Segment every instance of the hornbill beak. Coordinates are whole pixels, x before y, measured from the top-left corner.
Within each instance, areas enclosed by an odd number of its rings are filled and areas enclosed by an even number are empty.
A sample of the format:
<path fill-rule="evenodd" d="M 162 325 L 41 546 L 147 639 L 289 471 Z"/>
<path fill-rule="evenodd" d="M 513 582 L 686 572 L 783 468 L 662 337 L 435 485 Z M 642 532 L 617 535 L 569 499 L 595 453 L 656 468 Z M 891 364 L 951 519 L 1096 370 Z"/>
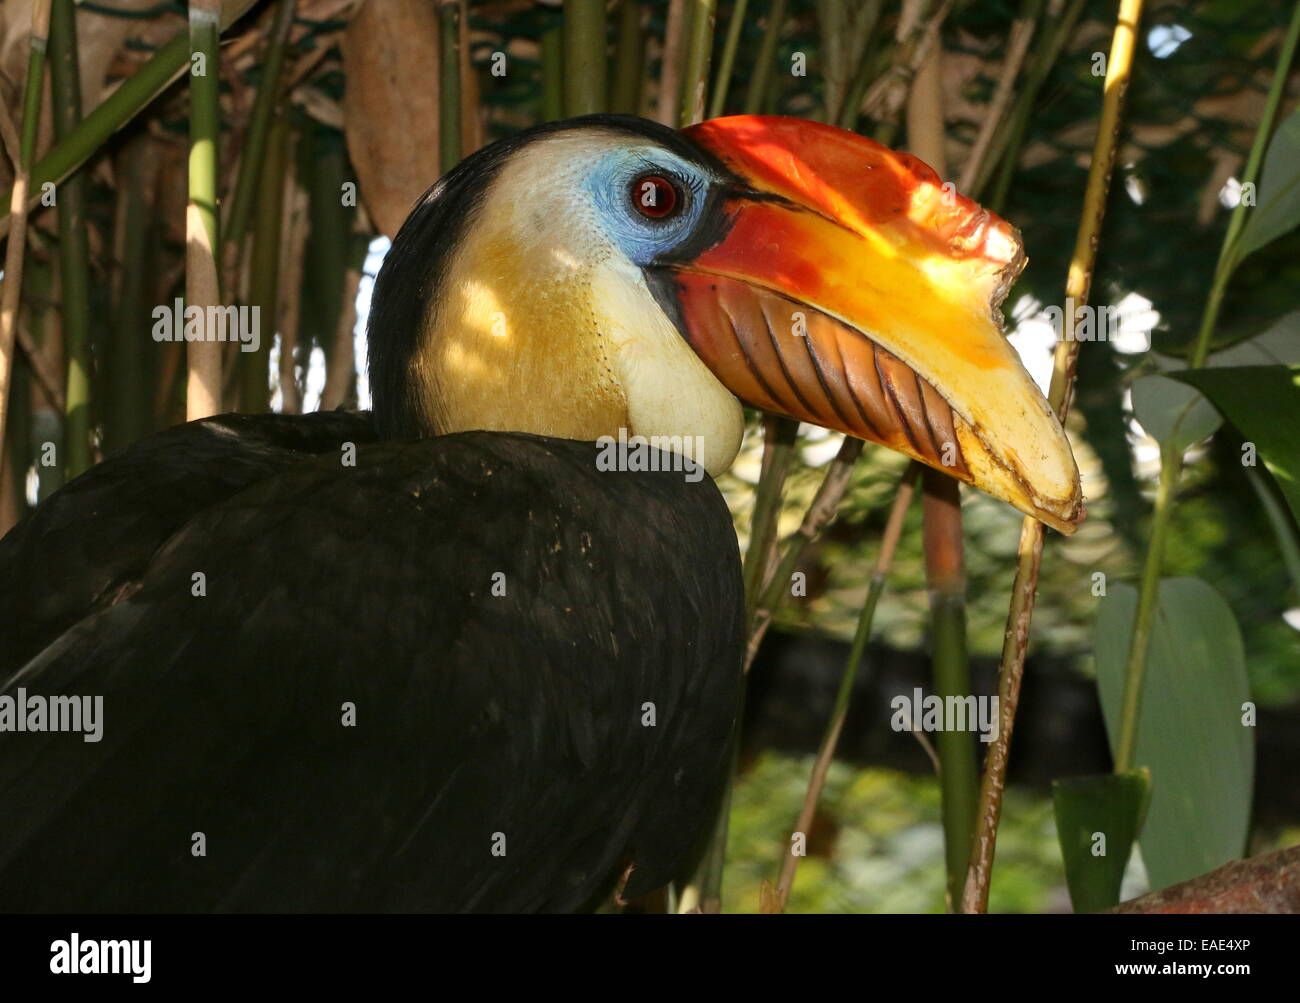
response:
<path fill-rule="evenodd" d="M 724 193 L 721 232 L 659 267 L 675 292 L 679 326 L 699 357 L 734 395 L 753 406 L 888 446 L 1004 500 L 1064 533 L 1071 533 L 1083 515 L 1078 471 L 1062 427 L 1003 335 L 1000 304 L 1026 261 L 1015 228 L 951 189 L 926 164 L 852 133 L 813 122 L 781 117 L 738 116 L 711 120 L 685 130 L 688 137 L 720 160 L 739 180 Z"/>

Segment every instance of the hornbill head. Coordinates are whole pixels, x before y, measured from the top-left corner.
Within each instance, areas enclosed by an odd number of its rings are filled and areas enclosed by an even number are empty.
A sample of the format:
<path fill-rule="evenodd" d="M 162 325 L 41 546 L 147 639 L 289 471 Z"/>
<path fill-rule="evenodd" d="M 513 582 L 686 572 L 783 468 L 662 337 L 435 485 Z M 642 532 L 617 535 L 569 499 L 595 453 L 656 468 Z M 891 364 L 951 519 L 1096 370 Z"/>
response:
<path fill-rule="evenodd" d="M 741 443 L 744 403 L 882 444 L 973 484 L 1068 534 L 1082 515 L 1078 471 L 1061 426 L 1003 335 L 1000 303 L 1025 262 L 1017 230 L 945 185 L 925 164 L 842 129 L 791 118 L 739 115 L 705 122 L 679 133 L 635 117 L 593 116 L 549 124 L 485 148 L 465 160 L 422 197 L 394 241 L 377 281 L 370 321 L 371 380 L 380 430 L 393 437 L 477 429 L 521 431 L 591 441 L 606 435 L 701 436 L 704 466 L 715 475 L 730 465 Z"/>

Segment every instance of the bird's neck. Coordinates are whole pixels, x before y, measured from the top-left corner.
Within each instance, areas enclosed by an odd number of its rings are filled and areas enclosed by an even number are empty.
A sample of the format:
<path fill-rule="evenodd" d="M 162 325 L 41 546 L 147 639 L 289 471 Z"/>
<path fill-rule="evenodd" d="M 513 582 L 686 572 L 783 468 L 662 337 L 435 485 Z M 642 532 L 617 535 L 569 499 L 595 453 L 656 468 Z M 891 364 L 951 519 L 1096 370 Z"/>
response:
<path fill-rule="evenodd" d="M 452 262 L 429 320 L 431 328 L 419 352 L 416 369 L 424 378 L 431 427 L 438 433 L 477 429 L 529 432 L 590 441 L 628 424 L 627 401 L 604 351 L 593 300 L 593 267 L 580 264 L 558 247 L 541 244 L 523 252 L 513 233 L 485 213 Z"/>

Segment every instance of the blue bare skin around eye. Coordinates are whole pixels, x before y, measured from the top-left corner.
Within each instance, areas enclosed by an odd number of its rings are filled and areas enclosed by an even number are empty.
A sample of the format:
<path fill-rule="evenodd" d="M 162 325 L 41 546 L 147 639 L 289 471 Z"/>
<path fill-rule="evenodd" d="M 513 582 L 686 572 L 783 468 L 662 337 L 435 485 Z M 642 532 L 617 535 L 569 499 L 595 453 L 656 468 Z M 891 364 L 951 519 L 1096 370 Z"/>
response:
<path fill-rule="evenodd" d="M 598 222 L 606 234 L 634 264 L 644 266 L 686 239 L 694 230 L 704 206 L 704 196 L 712 180 L 698 168 L 665 151 L 621 150 L 606 155 L 594 164 L 585 181 L 585 186 L 596 209 Z M 633 182 L 644 174 L 655 174 L 670 180 L 677 187 L 681 201 L 675 212 L 663 219 L 648 219 L 639 213 L 632 204 Z"/>

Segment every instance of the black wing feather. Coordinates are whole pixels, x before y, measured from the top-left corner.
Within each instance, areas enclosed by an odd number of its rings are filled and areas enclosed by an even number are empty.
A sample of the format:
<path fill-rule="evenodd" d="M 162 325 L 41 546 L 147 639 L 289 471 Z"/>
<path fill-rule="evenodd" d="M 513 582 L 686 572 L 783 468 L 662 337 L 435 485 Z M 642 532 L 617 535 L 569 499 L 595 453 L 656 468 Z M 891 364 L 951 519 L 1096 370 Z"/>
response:
<path fill-rule="evenodd" d="M 737 554 L 726 508 L 711 480 L 688 485 L 679 474 L 597 472 L 593 445 L 501 433 L 467 433 L 414 442 L 362 444 L 354 469 L 327 452 L 300 460 L 208 506 L 170 532 L 115 601 L 99 600 L 10 680 L 4 691 L 104 695 L 104 738 L 95 745 L 75 735 L 0 734 L 0 907 L 9 910 L 568 910 L 590 902 L 629 858 L 642 888 L 665 882 L 702 831 L 725 772 L 739 686 L 741 599 Z M 357 727 L 341 726 L 343 702 L 356 704 Z M 206 834 L 207 856 L 190 854 L 194 832 Z M 206 574 L 206 597 L 190 593 L 195 571 Z M 506 596 L 490 594 L 496 571 L 506 574 Z M 641 724 L 646 702 L 656 704 L 656 727 Z M 504 835 L 506 856 L 492 855 L 495 833 Z"/>

